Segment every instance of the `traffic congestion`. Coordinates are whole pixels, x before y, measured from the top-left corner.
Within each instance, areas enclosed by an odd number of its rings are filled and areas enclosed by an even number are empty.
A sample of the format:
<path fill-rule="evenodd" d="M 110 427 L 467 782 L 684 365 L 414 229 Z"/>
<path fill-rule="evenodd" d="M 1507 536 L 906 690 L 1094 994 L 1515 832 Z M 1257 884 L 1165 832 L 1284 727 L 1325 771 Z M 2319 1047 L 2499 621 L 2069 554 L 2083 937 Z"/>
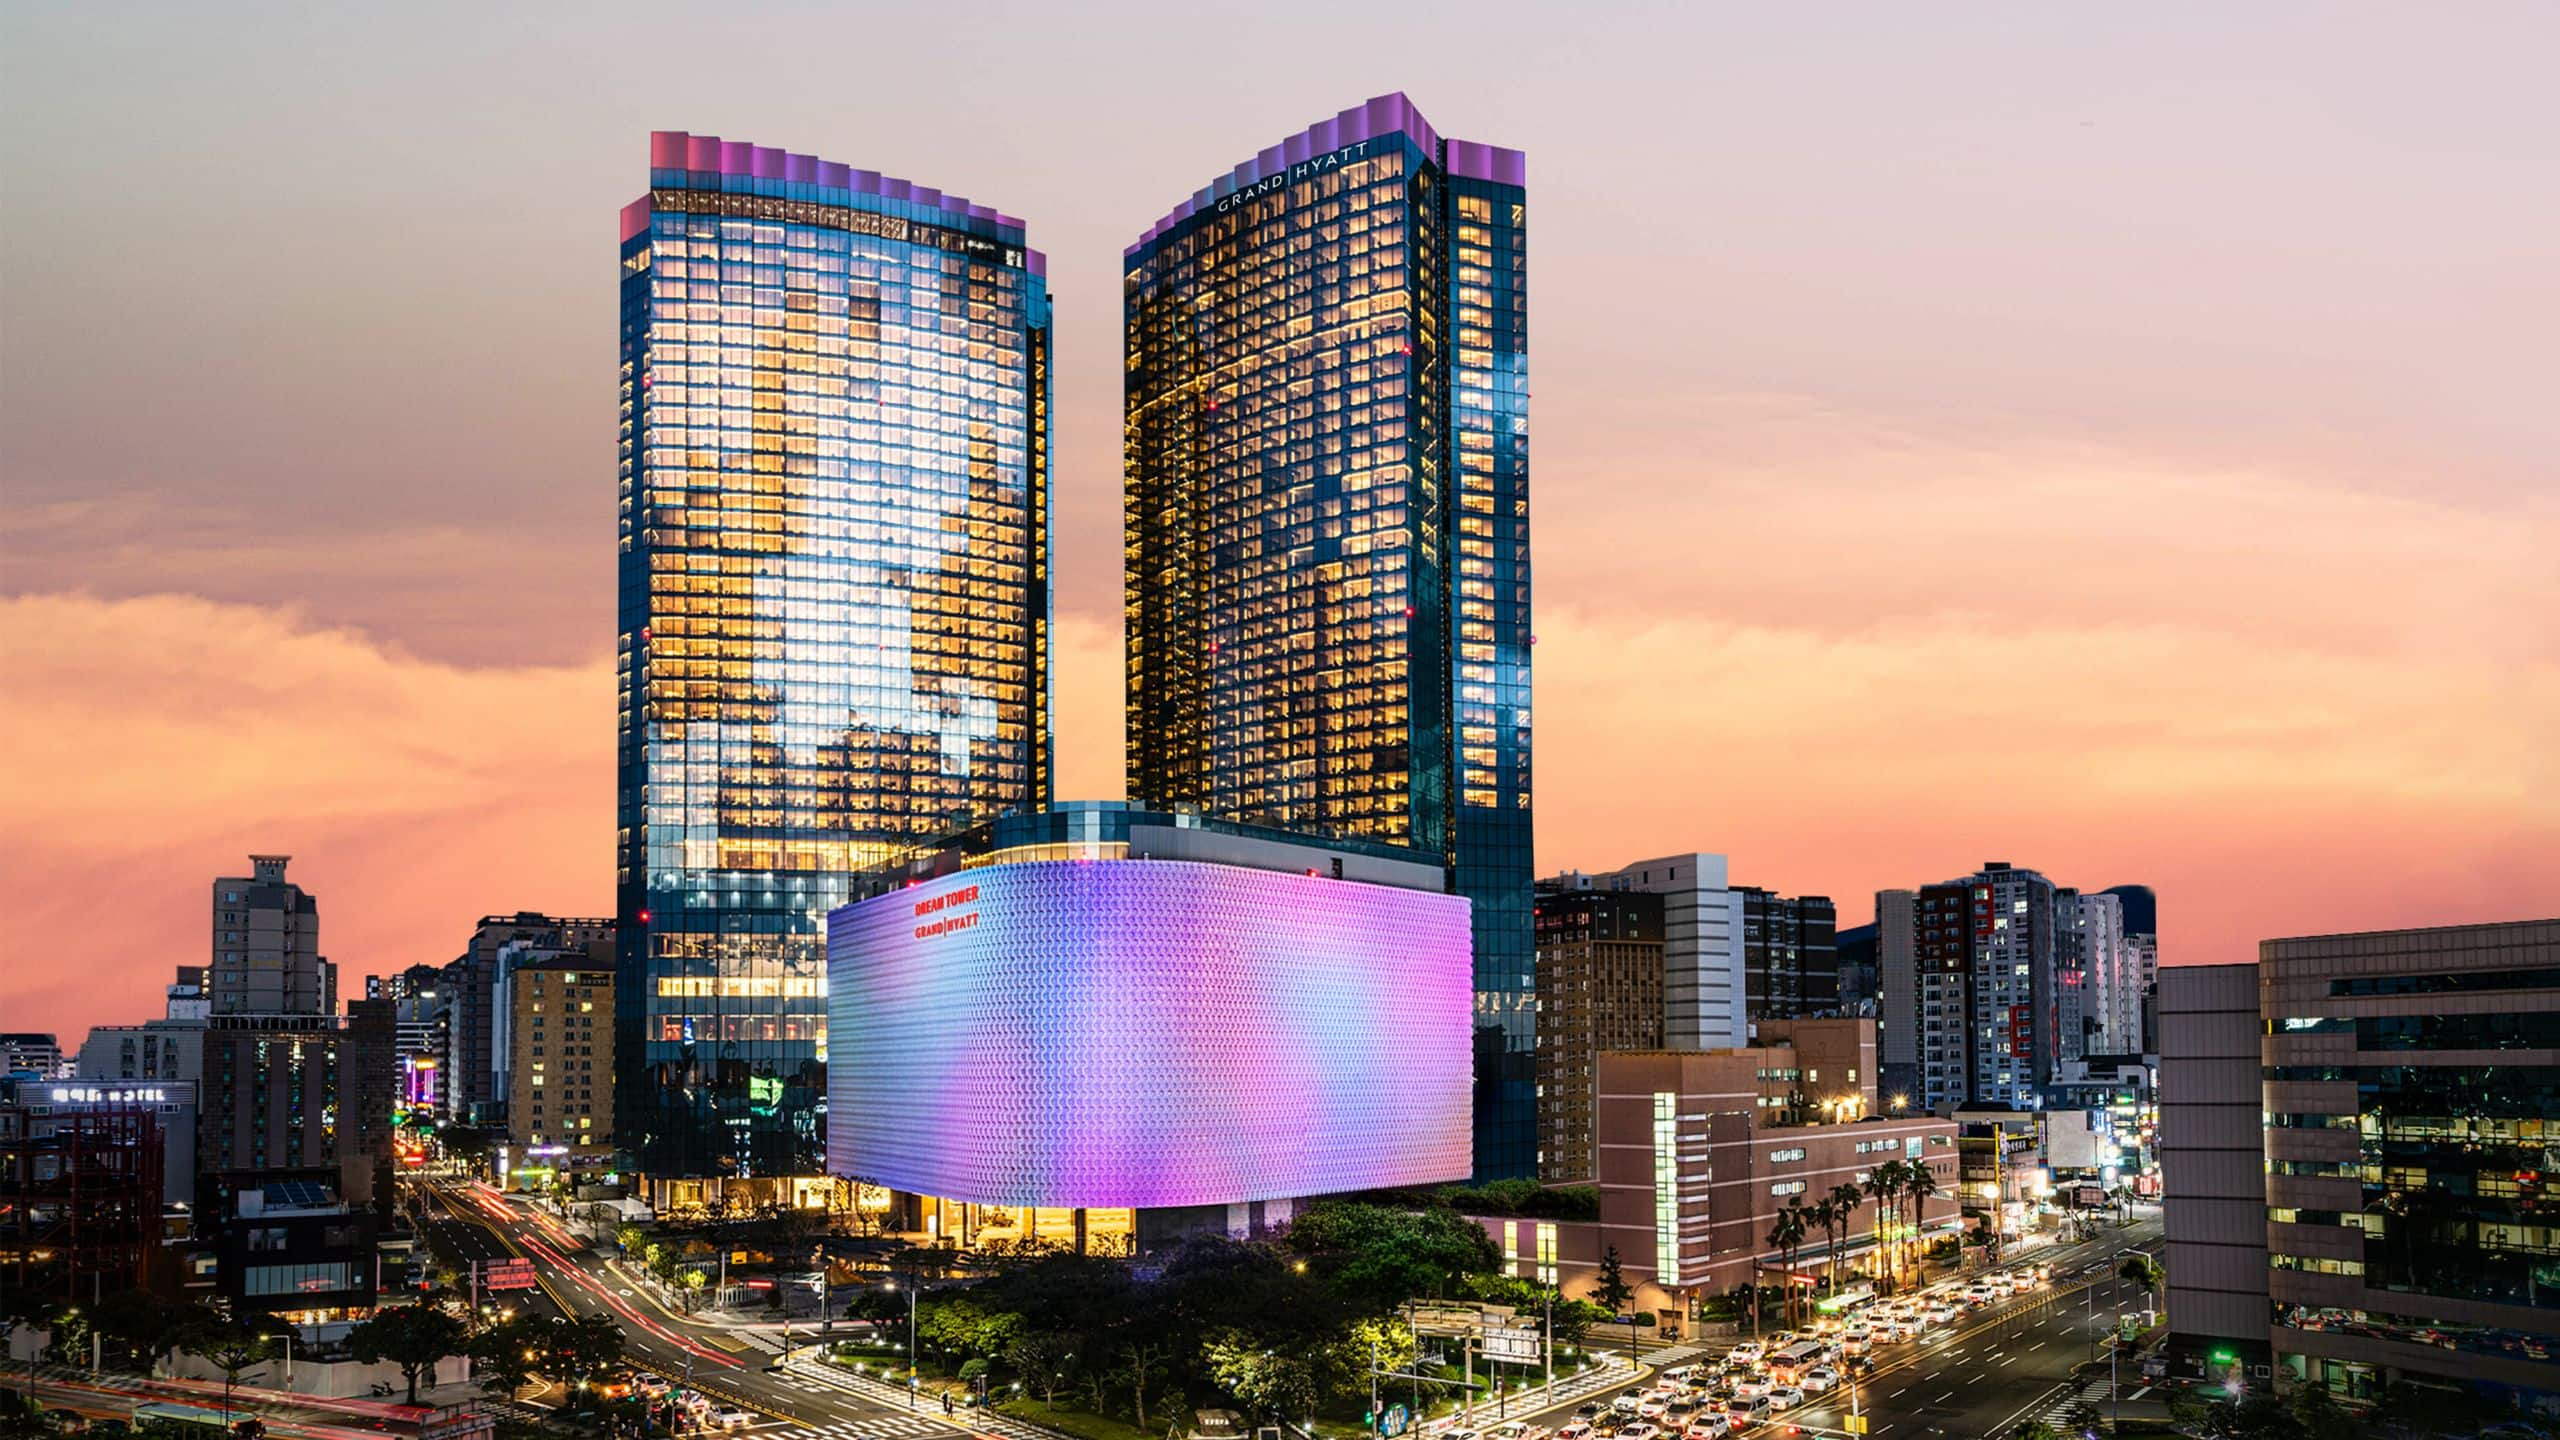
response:
<path fill-rule="evenodd" d="M 1656 1372 L 1649 1382 L 1580 1405 L 1570 1420 L 1552 1429 L 1517 1421 L 1481 1429 L 1462 1427 L 1442 1431 L 1435 1440 L 1723 1440 L 1732 1436 L 1792 1432 L 1787 1416 L 1813 1401 L 1851 1390 L 1898 1347 L 1955 1324 L 1964 1315 L 2051 1284 L 2050 1267 L 2036 1264 L 1952 1279 L 1903 1296 L 1862 1302 L 1793 1328 L 1738 1342 L 1720 1357 L 1669 1366 Z"/>

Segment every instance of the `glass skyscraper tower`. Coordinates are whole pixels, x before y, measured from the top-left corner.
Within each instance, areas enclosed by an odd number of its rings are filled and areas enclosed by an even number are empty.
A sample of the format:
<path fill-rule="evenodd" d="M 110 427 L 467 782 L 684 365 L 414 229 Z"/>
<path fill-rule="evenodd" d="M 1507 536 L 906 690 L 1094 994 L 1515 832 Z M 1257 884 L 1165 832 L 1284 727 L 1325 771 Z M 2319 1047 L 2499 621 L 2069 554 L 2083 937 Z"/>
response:
<path fill-rule="evenodd" d="M 1153 226 L 1124 255 L 1128 781 L 1131 799 L 1319 834 L 1375 838 L 1440 852 L 1475 911 L 1476 1173 L 1485 1178 L 1536 1174 L 1524 158 L 1516 151 L 1443 138 L 1400 93 L 1343 112 L 1239 165 Z"/>
<path fill-rule="evenodd" d="M 645 1173 L 752 1177 L 818 1173 L 823 1159 L 825 915 L 848 898 L 849 876 L 913 842 L 1049 801 L 1049 304 L 1043 256 L 1025 247 L 1022 222 L 938 191 L 813 157 L 678 132 L 652 135 L 649 194 L 623 210 L 621 253 L 618 857 L 619 952 L 617 1142 Z"/>

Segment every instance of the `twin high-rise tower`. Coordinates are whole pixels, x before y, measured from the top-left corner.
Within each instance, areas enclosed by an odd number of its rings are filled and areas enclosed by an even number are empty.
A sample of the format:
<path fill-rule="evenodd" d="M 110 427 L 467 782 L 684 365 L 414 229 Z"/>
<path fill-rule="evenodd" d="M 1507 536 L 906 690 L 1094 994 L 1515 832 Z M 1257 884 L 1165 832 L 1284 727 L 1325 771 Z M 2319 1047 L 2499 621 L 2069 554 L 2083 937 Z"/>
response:
<path fill-rule="evenodd" d="M 653 137 L 650 195 L 624 211 L 620 665 L 621 1136 L 650 1174 L 815 1174 L 824 1083 L 823 931 L 853 872 L 923 839 L 1049 800 L 1049 308 L 1044 264 L 1016 220 L 917 185 L 765 148 L 665 132 Z M 1390 841 L 1440 854 L 1476 913 L 1476 1171 L 1483 1177 L 1535 1174 L 1524 161 L 1518 152 L 1444 138 L 1399 94 L 1343 112 L 1240 165 L 1149 229 L 1124 255 L 1128 781 L 1132 800 L 1320 834 Z"/>

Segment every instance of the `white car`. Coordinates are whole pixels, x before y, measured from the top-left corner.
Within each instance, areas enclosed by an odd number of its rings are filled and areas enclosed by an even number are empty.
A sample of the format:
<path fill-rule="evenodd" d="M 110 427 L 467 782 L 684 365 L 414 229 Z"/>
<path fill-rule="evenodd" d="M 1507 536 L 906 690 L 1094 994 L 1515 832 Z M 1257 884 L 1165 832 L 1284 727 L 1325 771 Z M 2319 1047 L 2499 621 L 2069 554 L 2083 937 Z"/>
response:
<path fill-rule="evenodd" d="M 1795 1385 L 1782 1385 L 1772 1390 L 1767 1397 L 1773 1410 L 1782 1411 L 1788 1410 L 1804 1403 L 1807 1394 Z"/>
<path fill-rule="evenodd" d="M 753 1423 L 755 1418 L 751 1412 L 736 1408 L 728 1408 L 713 1412 L 709 1418 L 710 1424 L 722 1430 L 733 1430 L 744 1429 Z"/>
<path fill-rule="evenodd" d="M 1619 1395 L 1612 1400 L 1609 1407 L 1611 1411 L 1621 1416 L 1632 1416 L 1636 1414 L 1642 1401 L 1640 1393 L 1630 1391 Z"/>
<path fill-rule="evenodd" d="M 1817 1366 L 1805 1372 L 1796 1383 L 1809 1395 L 1825 1394 L 1837 1388 L 1841 1381 L 1838 1372 L 1827 1366 Z"/>
<path fill-rule="evenodd" d="M 1755 1363 L 1762 1359 L 1765 1352 L 1763 1346 L 1756 1342 L 1745 1341 L 1737 1345 L 1727 1352 L 1726 1359 L 1729 1363 Z"/>
<path fill-rule="evenodd" d="M 1649 1395 L 1639 1402 L 1636 1411 L 1638 1419 L 1648 1421 L 1657 1421 L 1663 1418 L 1668 1408 L 1668 1400 L 1662 1396 Z"/>
<path fill-rule="evenodd" d="M 1650 1423 L 1640 1421 L 1623 1428 L 1617 1432 L 1617 1440 L 1656 1440 L 1661 1434 L 1660 1428 Z"/>
<path fill-rule="evenodd" d="M 1952 1324 L 1957 1317 L 1958 1312 L 1951 1305 L 1933 1305 L 1923 1316 L 1929 1324 L 1941 1326 Z"/>
<path fill-rule="evenodd" d="M 1691 1423 L 1683 1433 L 1682 1440 L 1724 1440 L 1733 1433 L 1730 1421 L 1723 1414 L 1707 1414 Z"/>

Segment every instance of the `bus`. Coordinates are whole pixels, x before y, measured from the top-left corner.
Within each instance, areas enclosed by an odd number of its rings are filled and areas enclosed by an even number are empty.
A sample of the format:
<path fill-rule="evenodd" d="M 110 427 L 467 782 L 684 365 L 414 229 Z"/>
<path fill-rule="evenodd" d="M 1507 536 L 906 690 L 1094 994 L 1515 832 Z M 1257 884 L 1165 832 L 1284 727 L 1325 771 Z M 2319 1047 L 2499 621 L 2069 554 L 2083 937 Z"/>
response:
<path fill-rule="evenodd" d="M 1771 1371 L 1782 1379 L 1790 1381 L 1823 1360 L 1830 1347 L 1819 1341 L 1803 1341 L 1789 1346 L 1769 1359 L 1768 1364 Z"/>
<path fill-rule="evenodd" d="M 132 1418 L 136 1428 L 152 1422 L 210 1435 L 228 1435 L 237 1422 L 251 1418 L 250 1412 L 232 1411 L 167 1402 L 150 1402 L 135 1406 Z"/>

